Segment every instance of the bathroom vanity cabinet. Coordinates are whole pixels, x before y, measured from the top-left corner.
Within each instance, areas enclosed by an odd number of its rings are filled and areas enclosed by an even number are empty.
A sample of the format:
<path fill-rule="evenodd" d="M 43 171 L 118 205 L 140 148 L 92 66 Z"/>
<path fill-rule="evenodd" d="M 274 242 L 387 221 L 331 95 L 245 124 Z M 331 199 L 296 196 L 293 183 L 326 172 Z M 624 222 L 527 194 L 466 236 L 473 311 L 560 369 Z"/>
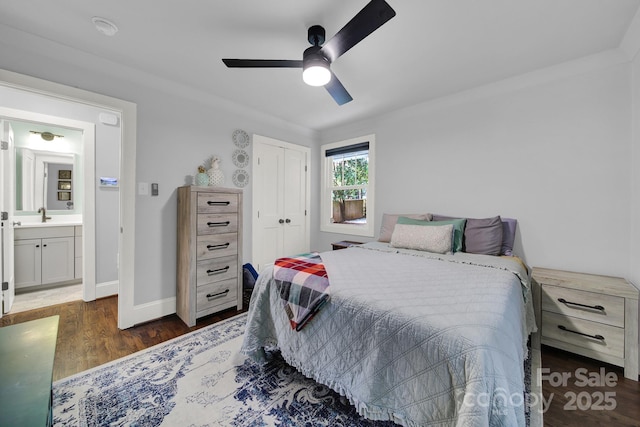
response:
<path fill-rule="evenodd" d="M 71 281 L 78 278 L 76 274 L 76 228 L 81 229 L 81 227 L 71 226 L 32 227 L 16 228 L 14 241 L 15 255 L 15 287 L 20 288 Z"/>

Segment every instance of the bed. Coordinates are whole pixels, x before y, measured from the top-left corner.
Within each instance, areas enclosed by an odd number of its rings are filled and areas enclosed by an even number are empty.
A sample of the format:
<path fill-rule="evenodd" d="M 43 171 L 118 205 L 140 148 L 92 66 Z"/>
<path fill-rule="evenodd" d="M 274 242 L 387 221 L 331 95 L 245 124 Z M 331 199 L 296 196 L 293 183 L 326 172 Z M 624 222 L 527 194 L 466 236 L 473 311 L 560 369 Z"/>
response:
<path fill-rule="evenodd" d="M 524 361 L 527 356 L 527 338 L 535 329 L 528 270 L 519 258 L 464 253 L 442 254 L 394 247 L 385 242 L 373 242 L 362 245 L 320 254 L 330 281 L 331 297 L 301 331 L 292 330 L 273 276 L 272 267 L 265 268 L 258 278 L 250 304 L 242 352 L 258 362 L 265 362 L 265 349 L 277 347 L 286 361 L 301 372 L 347 397 L 361 415 L 372 420 L 390 420 L 405 426 L 525 426 Z"/>

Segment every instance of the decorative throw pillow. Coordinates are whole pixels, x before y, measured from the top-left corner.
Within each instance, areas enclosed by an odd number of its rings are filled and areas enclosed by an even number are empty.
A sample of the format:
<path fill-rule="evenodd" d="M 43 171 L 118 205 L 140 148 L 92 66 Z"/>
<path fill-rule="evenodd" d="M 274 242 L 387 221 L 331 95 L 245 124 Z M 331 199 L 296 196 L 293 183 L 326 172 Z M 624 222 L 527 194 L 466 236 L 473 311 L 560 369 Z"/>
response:
<path fill-rule="evenodd" d="M 406 224 L 426 226 L 440 226 L 449 224 L 453 225 L 453 237 L 452 252 L 458 252 L 462 250 L 463 236 L 466 219 L 454 219 L 438 221 L 422 221 L 404 217 L 398 217 L 398 224 Z"/>
<path fill-rule="evenodd" d="M 466 218 L 466 223 L 464 233 L 463 251 L 468 253 L 492 255 L 501 255 L 503 236 L 503 225 L 500 216 L 480 219 Z M 451 217 L 437 215 L 433 215 L 437 220 L 454 219 Z"/>
<path fill-rule="evenodd" d="M 506 255 L 511 256 L 515 238 L 517 220 L 508 218 L 495 217 L 480 219 L 467 218 L 464 234 L 463 250 L 468 253 L 472 253 L 494 255 Z M 431 218 L 435 221 L 450 219 L 455 217 L 433 214 Z"/>
<path fill-rule="evenodd" d="M 503 231 L 503 235 L 501 251 L 501 255 L 513 256 L 512 252 L 514 244 L 516 232 L 517 223 L 517 219 L 506 218 L 502 218 Z"/>
<path fill-rule="evenodd" d="M 429 227 L 418 225 L 403 224 L 397 223 L 392 234 L 390 245 L 394 247 L 411 249 L 443 254 L 452 252 L 453 224 Z"/>
<path fill-rule="evenodd" d="M 398 219 L 400 216 L 427 221 L 431 220 L 431 214 L 386 214 L 386 212 L 383 216 L 378 241 L 383 242 L 390 242 L 393 231 Z"/>

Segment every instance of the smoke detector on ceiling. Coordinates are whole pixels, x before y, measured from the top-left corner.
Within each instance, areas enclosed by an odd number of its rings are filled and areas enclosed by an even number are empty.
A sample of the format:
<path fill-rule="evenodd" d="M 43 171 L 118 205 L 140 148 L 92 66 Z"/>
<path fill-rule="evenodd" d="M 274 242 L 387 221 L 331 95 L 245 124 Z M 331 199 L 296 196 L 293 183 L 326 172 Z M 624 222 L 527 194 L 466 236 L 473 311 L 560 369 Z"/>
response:
<path fill-rule="evenodd" d="M 111 36 L 115 35 L 118 31 L 118 27 L 112 22 L 104 18 L 95 16 L 91 19 L 95 26 L 98 31 L 103 34 L 107 36 Z"/>

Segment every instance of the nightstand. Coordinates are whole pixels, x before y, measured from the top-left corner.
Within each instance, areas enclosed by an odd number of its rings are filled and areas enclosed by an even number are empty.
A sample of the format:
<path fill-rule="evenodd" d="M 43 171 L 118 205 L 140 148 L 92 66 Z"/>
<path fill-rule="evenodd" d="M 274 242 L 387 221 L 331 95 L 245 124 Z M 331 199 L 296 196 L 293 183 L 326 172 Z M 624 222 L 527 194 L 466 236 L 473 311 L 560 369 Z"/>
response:
<path fill-rule="evenodd" d="M 362 244 L 362 242 L 343 240 L 345 241 L 341 241 L 332 243 L 332 249 L 334 250 L 345 249 L 351 246 L 356 245 Z"/>
<path fill-rule="evenodd" d="M 534 282 L 534 292 L 539 292 L 536 314 L 541 336 L 541 343 L 612 364 L 624 367 L 624 377 L 638 381 L 638 305 L 639 291 L 624 279 L 620 278 L 540 268 L 534 267 L 532 274 Z"/>

